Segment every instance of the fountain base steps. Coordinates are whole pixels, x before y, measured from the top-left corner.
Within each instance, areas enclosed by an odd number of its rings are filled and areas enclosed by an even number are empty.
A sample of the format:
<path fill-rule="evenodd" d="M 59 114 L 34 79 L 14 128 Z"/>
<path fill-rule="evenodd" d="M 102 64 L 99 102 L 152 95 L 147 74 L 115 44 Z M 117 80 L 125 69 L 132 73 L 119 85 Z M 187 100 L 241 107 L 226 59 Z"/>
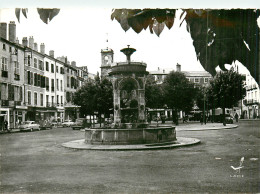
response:
<path fill-rule="evenodd" d="M 200 143 L 200 140 L 196 138 L 177 137 L 176 141 L 165 142 L 159 143 L 161 142 L 149 144 L 141 144 L 121 145 L 107 145 L 97 144 L 99 145 L 93 144 L 87 144 L 85 143 L 85 139 L 76 140 L 68 142 L 62 144 L 63 147 L 74 149 L 87 150 L 91 150 L 110 151 L 118 151 L 137 150 L 147 150 L 166 149 L 176 148 L 178 147 L 195 145 Z"/>

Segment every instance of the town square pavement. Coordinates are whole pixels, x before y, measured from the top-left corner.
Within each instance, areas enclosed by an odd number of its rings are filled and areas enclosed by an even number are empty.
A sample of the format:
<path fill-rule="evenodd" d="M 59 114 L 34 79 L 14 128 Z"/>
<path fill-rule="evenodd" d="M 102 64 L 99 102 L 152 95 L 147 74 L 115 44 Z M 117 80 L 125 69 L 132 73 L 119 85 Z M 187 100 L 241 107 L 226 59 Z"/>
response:
<path fill-rule="evenodd" d="M 213 124 L 201 125 L 197 123 L 180 124 L 177 128 L 177 137 L 189 137 L 201 139 L 201 143 L 193 146 L 159 150 L 129 151 L 99 151 L 70 149 L 62 147 L 62 143 L 84 138 L 84 131 L 74 131 L 70 128 L 55 128 L 51 130 L 17 133 L 8 133 L 0 134 L 0 193 L 168 193 L 172 192 L 193 193 L 209 192 L 216 193 L 253 193 L 258 193 L 260 182 L 259 169 L 260 121 L 239 121 L 237 128 L 216 128 L 222 124 L 215 124 L 215 128 L 208 130 Z M 239 167 L 240 161 L 244 158 L 240 171 L 231 168 Z"/>

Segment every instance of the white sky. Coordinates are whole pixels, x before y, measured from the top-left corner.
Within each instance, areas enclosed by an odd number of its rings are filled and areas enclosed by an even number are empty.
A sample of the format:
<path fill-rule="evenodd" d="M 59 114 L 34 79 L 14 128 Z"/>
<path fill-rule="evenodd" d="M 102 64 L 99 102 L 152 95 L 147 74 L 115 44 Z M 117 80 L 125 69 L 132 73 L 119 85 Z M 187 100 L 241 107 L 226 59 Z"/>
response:
<path fill-rule="evenodd" d="M 137 34 L 131 29 L 126 32 L 122 29 L 119 23 L 110 19 L 112 8 L 121 8 L 120 3 L 114 4 L 108 4 L 109 1 L 103 1 L 103 4 L 93 3 L 89 3 L 75 4 L 71 1 L 66 1 L 60 6 L 56 3 L 52 2 L 49 7 L 57 7 L 61 8 L 60 13 L 47 25 L 40 20 L 36 7 L 47 7 L 42 4 L 37 5 L 35 2 L 30 4 L 26 1 L 22 4 L 13 3 L 12 0 L 2 6 L 9 9 L 0 9 L 0 22 L 4 22 L 15 21 L 16 25 L 16 34 L 21 44 L 23 37 L 33 36 L 39 47 L 40 43 L 45 43 L 45 50 L 47 54 L 51 50 L 55 50 L 55 57 L 62 56 L 67 56 L 69 61 L 76 61 L 77 66 L 88 66 L 89 72 L 94 73 L 100 71 L 101 59 L 100 50 L 107 47 L 106 39 L 108 34 L 108 46 L 114 50 L 114 62 L 125 61 L 125 55 L 119 50 L 129 45 L 137 50 L 130 58 L 135 61 L 142 61 L 147 63 L 147 70 L 155 70 L 159 67 L 162 69 L 167 68 L 171 68 L 175 69 L 177 63 L 182 64 L 182 71 L 199 71 L 203 69 L 196 57 L 195 52 L 190 35 L 186 29 L 186 22 L 179 28 L 179 21 L 176 19 L 173 27 L 169 31 L 166 25 L 160 37 L 150 33 L 148 29 Z M 154 1 L 149 1 L 150 7 L 161 7 L 167 5 L 172 8 L 181 7 L 186 7 L 199 8 L 197 4 L 187 4 L 187 0 L 185 0 L 183 5 L 177 3 L 174 7 L 172 3 L 168 4 L 163 0 L 161 6 L 156 6 Z M 29 7 L 27 20 L 21 12 L 19 24 L 15 14 L 15 7 Z M 248 5 L 248 8 L 253 8 L 260 7 L 260 1 L 247 1 L 248 4 L 242 4 L 241 7 Z M 146 8 L 145 4 L 135 4 L 129 8 L 137 7 Z M 231 1 L 226 7 L 231 8 L 232 2 L 236 2 L 232 5 L 237 5 L 237 1 Z M 223 8 L 216 4 L 213 8 Z M 181 11 L 176 14 L 178 19 Z"/>

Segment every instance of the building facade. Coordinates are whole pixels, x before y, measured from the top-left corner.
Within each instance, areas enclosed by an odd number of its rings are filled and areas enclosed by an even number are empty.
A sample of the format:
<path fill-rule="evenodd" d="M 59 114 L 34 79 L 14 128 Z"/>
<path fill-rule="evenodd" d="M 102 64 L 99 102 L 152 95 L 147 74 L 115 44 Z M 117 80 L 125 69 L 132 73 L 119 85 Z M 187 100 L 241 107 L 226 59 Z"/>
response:
<path fill-rule="evenodd" d="M 0 72 L 0 123 L 2 127 L 4 119 L 8 121 L 8 128 L 16 128 L 20 123 L 29 120 L 37 121 L 46 120 L 62 122 L 66 119 L 74 119 L 78 118 L 78 107 L 73 104 L 73 95 L 76 91 L 78 87 L 82 86 L 86 80 L 86 65 L 84 69 L 76 67 L 76 62 L 69 63 L 66 57 L 55 58 L 53 49 L 46 55 L 44 43 L 41 43 L 38 51 L 38 45 L 32 36 L 28 38 L 24 37 L 21 44 L 16 39 L 16 27 L 14 22 L 10 22 L 7 28 L 7 23 L 0 23 L 0 57 L 1 61 Z M 7 35 L 9 36 L 7 40 Z"/>
<path fill-rule="evenodd" d="M 24 48 L 16 43 L 16 38 L 15 23 L 10 21 L 9 28 L 9 37 L 7 41 L 7 23 L 1 23 L 0 51 L 1 66 L 0 81 L 0 123 L 3 123 L 4 119 L 8 121 L 10 127 L 14 127 L 18 124 L 19 120 L 25 120 L 27 110 L 27 106 L 25 106 L 25 102 L 24 95 L 25 91 L 24 78 Z"/>
<path fill-rule="evenodd" d="M 260 102 L 260 90 L 258 85 L 254 79 L 250 74 L 247 74 L 246 77 L 246 95 L 243 101 L 242 112 L 242 118 L 249 119 L 254 119 L 259 118 L 260 114 L 260 106 L 259 108 Z"/>

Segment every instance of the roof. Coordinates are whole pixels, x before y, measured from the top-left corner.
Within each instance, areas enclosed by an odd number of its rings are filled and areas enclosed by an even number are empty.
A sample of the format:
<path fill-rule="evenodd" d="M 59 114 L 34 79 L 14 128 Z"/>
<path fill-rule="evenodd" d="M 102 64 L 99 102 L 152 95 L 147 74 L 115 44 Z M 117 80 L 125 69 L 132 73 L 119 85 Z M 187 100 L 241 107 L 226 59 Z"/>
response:
<path fill-rule="evenodd" d="M 212 77 L 212 75 L 206 71 L 182 71 L 182 73 L 184 73 L 186 77 Z"/>
<path fill-rule="evenodd" d="M 101 52 L 112 52 L 113 54 L 113 50 L 112 49 L 107 47 L 108 48 L 102 49 L 101 48 Z"/>

